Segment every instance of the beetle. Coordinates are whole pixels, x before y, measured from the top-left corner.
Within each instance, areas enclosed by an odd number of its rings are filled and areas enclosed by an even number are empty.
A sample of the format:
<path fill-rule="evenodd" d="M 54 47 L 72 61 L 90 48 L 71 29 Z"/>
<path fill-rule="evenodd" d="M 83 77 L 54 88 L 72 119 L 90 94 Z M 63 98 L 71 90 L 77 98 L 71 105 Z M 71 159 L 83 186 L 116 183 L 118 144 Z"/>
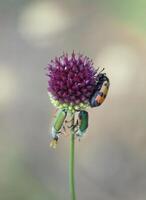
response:
<path fill-rule="evenodd" d="M 88 127 L 88 112 L 84 110 L 82 110 L 79 112 L 78 119 L 78 130 L 76 134 L 78 137 L 82 137 L 86 131 Z"/>
<path fill-rule="evenodd" d="M 54 119 L 52 128 L 51 135 L 52 139 L 50 143 L 50 147 L 56 148 L 57 143 L 59 138 L 59 134 L 62 132 L 60 131 L 63 126 L 64 121 L 67 115 L 67 111 L 65 110 L 58 110 L 58 111 Z"/>
<path fill-rule="evenodd" d="M 96 107 L 101 105 L 104 101 L 107 95 L 109 88 L 110 84 L 109 80 L 105 74 L 104 73 L 100 73 L 97 77 L 97 83 L 94 91 L 90 98 L 89 102 L 91 107 Z"/>

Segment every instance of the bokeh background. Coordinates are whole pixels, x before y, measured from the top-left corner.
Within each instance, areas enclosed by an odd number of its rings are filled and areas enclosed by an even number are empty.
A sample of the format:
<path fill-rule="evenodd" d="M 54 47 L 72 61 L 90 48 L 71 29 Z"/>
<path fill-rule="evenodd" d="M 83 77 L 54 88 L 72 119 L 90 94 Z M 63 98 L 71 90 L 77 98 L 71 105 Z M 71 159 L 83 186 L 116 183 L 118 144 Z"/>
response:
<path fill-rule="evenodd" d="M 110 79 L 111 85 L 107 99 L 101 107 L 93 109 L 89 109 L 90 119 L 88 134 L 81 142 L 76 141 L 76 189 L 78 200 L 144 200 L 146 196 L 146 97 L 145 89 L 146 77 L 146 0 L 140 0 L 89 0 L 59 0 L 0 0 L 0 200 L 69 200 L 68 170 L 69 148 L 69 137 L 61 138 L 58 146 L 55 151 L 49 148 L 48 141 L 48 135 L 51 125 L 54 109 L 48 98 L 47 91 L 47 80 L 45 76 L 44 68 L 50 60 L 64 51 L 71 53 L 73 49 L 86 55 L 93 59 L 95 67 L 101 66 L 106 68 L 106 72 Z"/>

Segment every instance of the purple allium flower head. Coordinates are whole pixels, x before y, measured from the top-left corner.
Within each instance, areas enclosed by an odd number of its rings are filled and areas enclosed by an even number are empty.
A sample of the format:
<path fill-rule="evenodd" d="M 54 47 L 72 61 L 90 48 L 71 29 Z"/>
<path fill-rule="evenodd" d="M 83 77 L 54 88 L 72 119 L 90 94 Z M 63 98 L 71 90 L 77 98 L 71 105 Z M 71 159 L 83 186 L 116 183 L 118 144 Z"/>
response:
<path fill-rule="evenodd" d="M 56 102 L 56 106 L 59 105 L 65 105 L 73 107 L 76 106 L 83 104 L 81 105 L 87 105 L 89 101 L 89 99 L 95 89 L 97 77 L 97 70 L 94 69 L 92 60 L 87 57 L 80 54 L 76 54 L 73 52 L 70 57 L 66 54 L 61 55 L 63 56 L 57 57 L 49 63 L 47 68 L 48 84 L 48 91 L 53 103 Z"/>

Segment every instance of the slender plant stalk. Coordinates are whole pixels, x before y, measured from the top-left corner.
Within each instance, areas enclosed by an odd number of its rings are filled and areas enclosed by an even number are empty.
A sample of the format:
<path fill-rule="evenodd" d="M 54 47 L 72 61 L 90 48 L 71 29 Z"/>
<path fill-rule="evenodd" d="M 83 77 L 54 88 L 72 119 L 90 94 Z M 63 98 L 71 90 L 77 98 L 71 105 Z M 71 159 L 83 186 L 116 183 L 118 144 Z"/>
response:
<path fill-rule="evenodd" d="M 74 138 L 75 140 L 74 135 L 75 135 L 74 132 L 74 117 L 73 115 L 72 121 L 72 125 L 70 137 L 70 151 L 69 166 L 69 178 L 70 190 L 71 200 L 76 200 L 75 187 L 74 172 Z"/>

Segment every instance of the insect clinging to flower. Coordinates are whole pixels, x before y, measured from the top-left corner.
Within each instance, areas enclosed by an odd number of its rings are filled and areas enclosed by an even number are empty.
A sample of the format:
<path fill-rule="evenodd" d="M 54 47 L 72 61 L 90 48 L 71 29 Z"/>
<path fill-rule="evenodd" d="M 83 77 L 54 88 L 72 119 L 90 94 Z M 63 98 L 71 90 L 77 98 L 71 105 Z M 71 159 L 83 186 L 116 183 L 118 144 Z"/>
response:
<path fill-rule="evenodd" d="M 56 148 L 57 143 L 60 135 L 61 133 L 61 129 L 63 126 L 63 124 L 65 120 L 67 114 L 66 110 L 61 110 L 60 108 L 56 114 L 55 118 L 54 119 L 52 128 L 51 133 L 52 140 L 50 144 L 50 147 Z"/>
<path fill-rule="evenodd" d="M 104 72 L 94 68 L 92 60 L 86 56 L 80 54 L 76 54 L 73 50 L 73 52 L 70 56 L 66 53 L 59 57 L 57 57 L 48 64 L 47 68 L 47 72 L 46 74 L 48 78 L 48 94 L 52 103 L 58 110 L 53 122 L 51 135 L 52 139 L 50 146 L 55 148 L 58 141 L 60 135 L 64 133 L 67 127 L 70 128 L 74 127 L 75 136 L 80 139 L 85 133 L 88 127 L 88 112 L 85 110 L 89 107 L 97 107 L 101 105 L 104 101 L 107 95 L 109 88 L 110 83 L 108 78 Z M 65 119 L 71 116 L 71 122 L 72 117 L 76 115 L 76 112 L 78 117 L 74 125 L 67 126 L 69 122 Z"/>
<path fill-rule="evenodd" d="M 106 76 L 105 74 L 99 74 L 97 77 L 97 83 L 95 88 L 95 92 L 93 92 L 93 94 L 91 96 L 90 100 L 89 100 L 91 108 L 92 107 L 96 107 L 101 105 L 105 99 L 107 95 L 109 88 L 109 84 L 110 86 L 109 80 Z"/>
<path fill-rule="evenodd" d="M 78 115 L 78 121 L 77 119 L 78 129 L 76 135 L 81 138 L 85 133 L 88 127 L 88 112 L 84 110 L 81 110 Z"/>

